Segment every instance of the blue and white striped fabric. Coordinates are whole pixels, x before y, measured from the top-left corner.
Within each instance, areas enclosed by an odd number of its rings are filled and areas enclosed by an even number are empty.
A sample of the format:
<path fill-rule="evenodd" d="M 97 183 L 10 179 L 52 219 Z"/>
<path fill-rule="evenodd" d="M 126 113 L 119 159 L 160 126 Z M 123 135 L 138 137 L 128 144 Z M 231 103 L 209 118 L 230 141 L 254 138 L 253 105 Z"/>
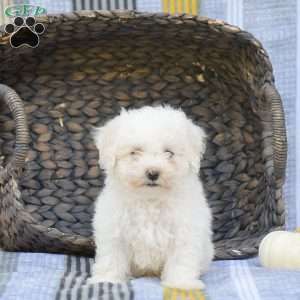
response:
<path fill-rule="evenodd" d="M 163 289 L 158 278 L 143 278 L 132 280 L 129 284 L 115 285 L 107 284 L 87 285 L 86 279 L 90 273 L 90 268 L 93 260 L 88 258 L 53 254 L 15 253 L 0 252 L 0 300 L 103 300 L 163 300 Z M 248 260 L 226 261 L 215 261 L 210 270 L 203 278 L 206 285 L 205 300 L 300 300 L 300 272 L 292 271 L 274 271 L 261 267 L 257 259 Z"/>

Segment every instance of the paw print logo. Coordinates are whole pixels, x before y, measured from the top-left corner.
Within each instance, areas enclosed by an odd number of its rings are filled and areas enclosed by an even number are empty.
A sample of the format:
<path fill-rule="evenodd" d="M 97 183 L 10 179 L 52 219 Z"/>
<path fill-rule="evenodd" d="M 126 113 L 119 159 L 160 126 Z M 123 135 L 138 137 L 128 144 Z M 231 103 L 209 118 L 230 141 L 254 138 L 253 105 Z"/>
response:
<path fill-rule="evenodd" d="M 27 17 L 24 21 L 24 18 L 20 17 L 16 17 L 13 22 L 6 25 L 4 29 L 6 33 L 11 34 L 10 39 L 10 43 L 12 47 L 17 48 L 23 46 L 27 46 L 33 48 L 37 47 L 39 44 L 39 37 L 45 30 L 45 26 L 41 23 L 37 23 L 33 17 Z"/>

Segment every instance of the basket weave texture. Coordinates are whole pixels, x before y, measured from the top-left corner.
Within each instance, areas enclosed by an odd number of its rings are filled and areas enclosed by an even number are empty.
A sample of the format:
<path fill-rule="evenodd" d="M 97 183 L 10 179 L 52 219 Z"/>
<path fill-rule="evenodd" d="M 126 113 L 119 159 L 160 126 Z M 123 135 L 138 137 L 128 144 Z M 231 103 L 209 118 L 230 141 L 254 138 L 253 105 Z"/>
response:
<path fill-rule="evenodd" d="M 6 250 L 41 251 L 93 255 L 94 249 L 91 227 L 94 201 L 103 186 L 104 175 L 98 165 L 98 153 L 90 134 L 92 126 L 99 126 L 119 112 L 121 107 L 131 108 L 167 103 L 174 107 L 180 107 L 198 124 L 204 128 L 208 136 L 208 146 L 202 162 L 201 174 L 210 206 L 214 215 L 213 228 L 217 259 L 243 258 L 256 254 L 258 244 L 263 236 L 270 231 L 284 225 L 284 206 L 282 196 L 286 159 L 286 136 L 281 98 L 275 88 L 271 64 L 267 54 L 260 43 L 251 34 L 220 21 L 186 15 L 176 16 L 130 12 L 83 11 L 78 13 L 41 17 L 37 20 L 46 26 L 46 32 L 41 36 L 38 48 L 12 48 L 5 33 L 0 31 L 0 106 L 0 154 L 3 158 L 0 164 L 0 246 Z"/>

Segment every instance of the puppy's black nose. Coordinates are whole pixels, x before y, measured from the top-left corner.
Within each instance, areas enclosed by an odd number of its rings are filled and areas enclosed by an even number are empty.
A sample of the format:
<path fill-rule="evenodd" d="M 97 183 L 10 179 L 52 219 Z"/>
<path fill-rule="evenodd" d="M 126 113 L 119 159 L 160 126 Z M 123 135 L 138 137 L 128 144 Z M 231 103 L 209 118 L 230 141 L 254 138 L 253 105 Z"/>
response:
<path fill-rule="evenodd" d="M 159 173 L 158 171 L 150 170 L 151 171 L 147 171 L 146 174 L 149 180 L 150 179 L 152 181 L 156 181 L 159 177 Z"/>

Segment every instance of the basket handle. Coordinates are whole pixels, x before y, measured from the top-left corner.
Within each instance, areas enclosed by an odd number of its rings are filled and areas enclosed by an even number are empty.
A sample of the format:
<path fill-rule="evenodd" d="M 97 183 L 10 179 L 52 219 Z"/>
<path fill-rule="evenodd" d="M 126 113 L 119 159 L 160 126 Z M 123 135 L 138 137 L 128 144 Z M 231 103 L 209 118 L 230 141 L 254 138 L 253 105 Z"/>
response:
<path fill-rule="evenodd" d="M 19 172 L 21 171 L 24 165 L 28 150 L 29 146 L 28 147 L 29 141 L 29 133 L 27 125 L 26 116 L 22 100 L 16 92 L 11 88 L 4 84 L 0 84 L 0 99 L 3 99 L 6 104 L 9 108 L 12 114 L 15 121 L 16 127 L 16 141 L 15 146 L 14 157 L 12 161 L 10 161 L 7 167 Z"/>
<path fill-rule="evenodd" d="M 280 179 L 285 180 L 285 175 L 287 156 L 287 141 L 285 123 L 284 112 L 281 98 L 279 94 L 274 85 L 269 83 L 270 84 L 266 84 L 264 91 L 264 95 L 267 101 L 271 103 L 272 115 L 273 134 L 274 164 L 274 170 L 276 179 Z"/>

